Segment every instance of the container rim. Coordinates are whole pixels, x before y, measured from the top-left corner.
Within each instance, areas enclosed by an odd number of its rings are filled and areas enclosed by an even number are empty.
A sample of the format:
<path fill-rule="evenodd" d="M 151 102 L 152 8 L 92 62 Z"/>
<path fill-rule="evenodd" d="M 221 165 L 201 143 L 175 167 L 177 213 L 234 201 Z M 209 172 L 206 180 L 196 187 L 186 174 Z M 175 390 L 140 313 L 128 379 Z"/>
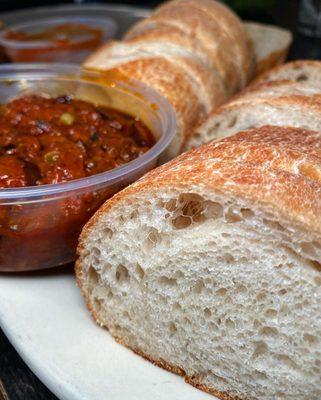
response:
<path fill-rule="evenodd" d="M 150 104 L 156 105 L 158 114 L 161 120 L 163 134 L 153 147 L 141 156 L 124 165 L 105 172 L 82 178 L 65 182 L 54 184 L 13 188 L 0 189 L 0 200 L 4 200 L 25 199 L 34 200 L 40 197 L 51 195 L 56 195 L 72 191 L 86 189 L 101 186 L 108 182 L 112 182 L 121 178 L 147 165 L 158 157 L 171 143 L 176 133 L 176 117 L 174 109 L 166 99 L 153 89 L 138 81 L 133 80 L 123 81 L 113 78 L 113 82 L 111 86 L 134 96 L 141 100 L 141 97 L 147 99 Z M 97 84 L 105 86 L 101 83 L 86 81 L 85 77 L 92 78 L 100 78 L 105 76 L 103 72 L 98 72 L 85 69 L 73 64 L 35 63 L 18 63 L 16 64 L 4 64 L 0 65 L 0 82 L 4 80 L 27 80 L 31 78 L 34 80 L 41 80 L 50 78 L 54 79 L 65 74 L 72 74 L 72 80 L 81 81 Z"/>
<path fill-rule="evenodd" d="M 72 16 L 62 16 L 48 17 L 35 21 L 30 20 L 10 25 L 4 28 L 0 33 L 0 42 L 2 46 L 7 47 L 12 47 L 24 49 L 35 48 L 45 48 L 52 45 L 52 41 L 49 40 L 23 41 L 15 39 L 9 39 L 5 37 L 8 31 L 13 31 L 22 30 L 26 28 L 33 27 L 40 25 L 62 24 L 66 23 L 81 24 L 87 24 L 91 24 L 95 25 L 100 24 L 106 34 L 107 31 L 112 37 L 117 31 L 118 25 L 115 20 L 109 17 L 94 16 L 74 15 Z"/>

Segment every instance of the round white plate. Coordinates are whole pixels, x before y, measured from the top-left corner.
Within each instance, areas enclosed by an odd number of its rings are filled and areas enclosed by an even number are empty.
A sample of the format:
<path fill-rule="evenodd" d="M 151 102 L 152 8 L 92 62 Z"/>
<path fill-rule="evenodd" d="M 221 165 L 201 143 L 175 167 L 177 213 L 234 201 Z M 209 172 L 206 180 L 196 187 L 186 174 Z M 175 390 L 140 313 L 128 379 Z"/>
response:
<path fill-rule="evenodd" d="M 200 391 L 185 383 L 183 379 L 151 364 L 115 342 L 105 329 L 98 327 L 91 318 L 86 308 L 80 292 L 76 285 L 74 276 L 70 273 L 56 271 L 42 274 L 0 275 L 0 324 L 8 338 L 31 369 L 50 390 L 61 400 L 214 400 L 214 397 Z"/>

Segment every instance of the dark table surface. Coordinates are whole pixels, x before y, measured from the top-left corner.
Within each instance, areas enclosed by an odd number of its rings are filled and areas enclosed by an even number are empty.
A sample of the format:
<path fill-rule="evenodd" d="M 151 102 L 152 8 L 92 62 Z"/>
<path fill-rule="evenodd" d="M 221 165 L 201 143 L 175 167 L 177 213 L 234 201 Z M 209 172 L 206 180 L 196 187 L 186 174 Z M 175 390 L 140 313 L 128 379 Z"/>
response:
<path fill-rule="evenodd" d="M 58 400 L 39 380 L 30 370 L 23 361 L 0 329 L 0 400 Z M 282 1 L 282 7 L 275 8 L 271 14 L 269 22 L 276 23 L 292 30 L 294 34 L 294 42 L 290 52 L 289 59 L 307 58 L 316 59 L 321 59 L 321 40 L 308 38 L 297 33 L 295 28 L 298 2 L 294 0 Z M 156 4 L 156 1 L 150 3 Z"/>

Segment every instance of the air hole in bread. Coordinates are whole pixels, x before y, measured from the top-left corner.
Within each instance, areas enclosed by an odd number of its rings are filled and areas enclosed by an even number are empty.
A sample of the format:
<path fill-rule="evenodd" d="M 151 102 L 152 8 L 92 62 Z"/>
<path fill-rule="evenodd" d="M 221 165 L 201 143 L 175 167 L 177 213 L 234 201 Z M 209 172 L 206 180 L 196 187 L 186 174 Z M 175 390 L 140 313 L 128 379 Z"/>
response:
<path fill-rule="evenodd" d="M 254 379 L 258 380 L 259 382 L 260 380 L 262 385 L 262 381 L 266 381 L 267 380 L 267 376 L 266 373 L 265 373 L 261 371 L 255 370 L 254 373 Z M 253 380 L 253 377 L 252 378 Z"/>
<path fill-rule="evenodd" d="M 172 220 L 172 223 L 175 229 L 184 229 L 188 227 L 192 224 L 192 220 L 190 217 L 184 216 L 179 216 Z"/>
<path fill-rule="evenodd" d="M 137 210 L 134 210 L 134 212 L 133 210 L 129 216 L 130 217 L 128 218 L 132 220 L 137 218 L 139 214 Z"/>
<path fill-rule="evenodd" d="M 221 288 L 216 291 L 216 295 L 221 296 L 225 296 L 227 292 L 227 289 L 225 288 Z"/>
<path fill-rule="evenodd" d="M 266 293 L 264 292 L 262 292 L 258 294 L 256 298 L 257 302 L 261 302 L 262 303 L 264 302 L 266 298 Z"/>
<path fill-rule="evenodd" d="M 204 316 L 207 320 L 208 319 L 212 316 L 212 313 L 209 308 L 206 307 L 204 310 Z"/>
<path fill-rule="evenodd" d="M 225 323 L 226 327 L 230 330 L 235 328 L 235 323 L 231 318 L 227 318 L 225 321 Z"/>
<path fill-rule="evenodd" d="M 235 287 L 235 293 L 238 294 L 242 294 L 247 292 L 247 290 L 246 286 L 241 284 L 237 284 Z"/>
<path fill-rule="evenodd" d="M 172 336 L 177 332 L 177 328 L 174 322 L 171 322 L 169 326 L 170 334 Z"/>
<path fill-rule="evenodd" d="M 304 242 L 300 244 L 301 250 L 306 256 L 314 258 L 315 256 L 316 258 L 316 252 L 315 247 L 311 244 L 313 243 L 306 242 Z"/>
<path fill-rule="evenodd" d="M 180 271 L 176 271 L 175 273 L 175 277 L 176 279 L 180 279 L 184 278 L 184 274 L 183 272 L 179 270 Z"/>
<path fill-rule="evenodd" d="M 172 222 L 173 226 L 177 229 L 183 229 L 188 227 L 194 223 L 201 223 L 208 219 L 216 219 L 222 217 L 223 213 L 223 209 L 220 204 L 212 201 L 206 200 L 201 196 L 197 194 L 193 193 L 184 193 L 179 196 L 177 203 L 172 200 L 166 203 L 165 208 L 173 213 L 173 217 Z"/>
<path fill-rule="evenodd" d="M 109 228 L 105 228 L 103 232 L 104 236 L 105 237 L 109 239 L 111 239 L 113 235 L 113 231 Z"/>
<path fill-rule="evenodd" d="M 238 222 L 242 220 L 242 218 L 239 213 L 240 212 L 232 207 L 230 207 L 225 214 L 225 218 L 226 222 L 230 223 L 234 223 Z"/>
<path fill-rule="evenodd" d="M 306 333 L 303 335 L 303 339 L 309 343 L 309 345 L 314 345 L 319 343 L 319 338 L 315 336 L 308 333 Z"/>
<path fill-rule="evenodd" d="M 230 264 L 234 263 L 235 259 L 232 255 L 227 253 L 227 254 L 224 255 L 223 259 L 226 264 Z"/>
<path fill-rule="evenodd" d="M 292 369 L 298 369 L 298 367 L 294 361 L 288 356 L 283 354 L 277 354 L 276 353 L 275 358 L 279 363 L 284 364 L 287 368 Z"/>
<path fill-rule="evenodd" d="M 121 264 L 117 266 L 115 277 L 117 282 L 120 284 L 124 284 L 129 282 L 130 278 L 128 270 L 124 265 Z"/>
<path fill-rule="evenodd" d="M 204 214 L 205 214 L 207 218 L 216 219 L 217 219 L 223 216 L 223 209 L 222 205 L 216 202 L 210 201 L 205 201 L 204 206 L 205 204 L 204 210 Z"/>
<path fill-rule="evenodd" d="M 235 126 L 237 122 L 238 119 L 235 115 L 231 120 L 227 126 L 227 128 L 231 128 Z"/>
<path fill-rule="evenodd" d="M 158 232 L 155 228 L 151 228 L 147 236 L 147 241 L 148 247 L 152 247 L 158 244 L 160 240 L 160 236 Z"/>
<path fill-rule="evenodd" d="M 247 208 L 241 208 L 240 210 L 241 216 L 242 214 L 243 219 L 249 219 L 253 217 L 254 216 L 254 212 L 251 210 Z"/>
<path fill-rule="evenodd" d="M 258 358 L 258 357 L 262 356 L 268 352 L 268 348 L 267 344 L 263 341 L 257 341 L 255 344 L 255 348 L 253 354 L 252 353 L 252 358 L 253 360 Z"/>
<path fill-rule="evenodd" d="M 200 280 L 198 281 L 197 281 L 193 289 L 193 292 L 197 294 L 200 294 L 203 290 L 205 287 L 204 283 L 202 283 L 204 282 Z"/>
<path fill-rule="evenodd" d="M 93 257 L 99 258 L 101 254 L 100 250 L 96 247 L 93 247 L 92 249 L 92 253 Z"/>
<path fill-rule="evenodd" d="M 182 309 L 181 305 L 177 302 L 176 301 L 173 305 L 173 309 L 176 310 L 181 310 Z"/>
<path fill-rule="evenodd" d="M 138 263 L 135 265 L 135 269 L 137 276 L 138 274 L 138 277 L 140 280 L 144 278 L 145 273 L 142 267 Z"/>
<path fill-rule="evenodd" d="M 263 336 L 272 337 L 274 337 L 278 335 L 278 330 L 276 328 L 267 326 L 264 326 L 260 331 L 259 333 Z"/>
<path fill-rule="evenodd" d="M 99 298 L 94 298 L 93 304 L 95 312 L 98 313 L 99 313 L 102 308 L 103 303 L 102 300 L 98 299 Z"/>
<path fill-rule="evenodd" d="M 166 276 L 161 276 L 158 280 L 159 284 L 163 286 L 164 287 L 172 287 L 177 285 L 177 280 L 174 278 L 170 278 Z"/>
<path fill-rule="evenodd" d="M 166 210 L 170 211 L 171 212 L 175 210 L 177 206 L 177 201 L 175 199 L 171 199 L 167 202 L 166 202 L 164 206 L 165 206 Z"/>
<path fill-rule="evenodd" d="M 296 81 L 299 82 L 306 81 L 308 80 L 308 76 L 305 74 L 301 74 L 297 76 Z"/>
<path fill-rule="evenodd" d="M 278 222 L 273 220 L 263 219 L 263 223 L 270 228 L 273 229 L 280 231 L 285 231 L 285 228 Z"/>
<path fill-rule="evenodd" d="M 89 267 L 88 272 L 88 276 L 90 283 L 90 285 L 94 287 L 98 284 L 99 280 L 99 276 L 97 272 L 93 267 Z"/>
<path fill-rule="evenodd" d="M 274 309 L 269 309 L 267 310 L 266 310 L 264 314 L 267 318 L 272 319 L 274 319 L 277 315 L 277 311 Z"/>

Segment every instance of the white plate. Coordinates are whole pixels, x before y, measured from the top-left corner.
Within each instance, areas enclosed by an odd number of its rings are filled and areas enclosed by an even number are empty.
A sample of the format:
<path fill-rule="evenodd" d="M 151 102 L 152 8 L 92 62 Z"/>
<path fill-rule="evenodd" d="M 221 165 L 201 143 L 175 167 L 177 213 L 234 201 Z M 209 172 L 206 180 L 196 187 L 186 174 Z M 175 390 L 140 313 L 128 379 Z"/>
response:
<path fill-rule="evenodd" d="M 94 323 L 86 309 L 83 299 L 72 274 L 54 271 L 49 273 L 34 275 L 0 275 L 0 325 L 23 359 L 46 386 L 61 400 L 214 400 L 214 397 L 200 391 L 185 383 L 183 379 L 151 364 L 115 342 L 106 330 L 100 328 Z"/>

